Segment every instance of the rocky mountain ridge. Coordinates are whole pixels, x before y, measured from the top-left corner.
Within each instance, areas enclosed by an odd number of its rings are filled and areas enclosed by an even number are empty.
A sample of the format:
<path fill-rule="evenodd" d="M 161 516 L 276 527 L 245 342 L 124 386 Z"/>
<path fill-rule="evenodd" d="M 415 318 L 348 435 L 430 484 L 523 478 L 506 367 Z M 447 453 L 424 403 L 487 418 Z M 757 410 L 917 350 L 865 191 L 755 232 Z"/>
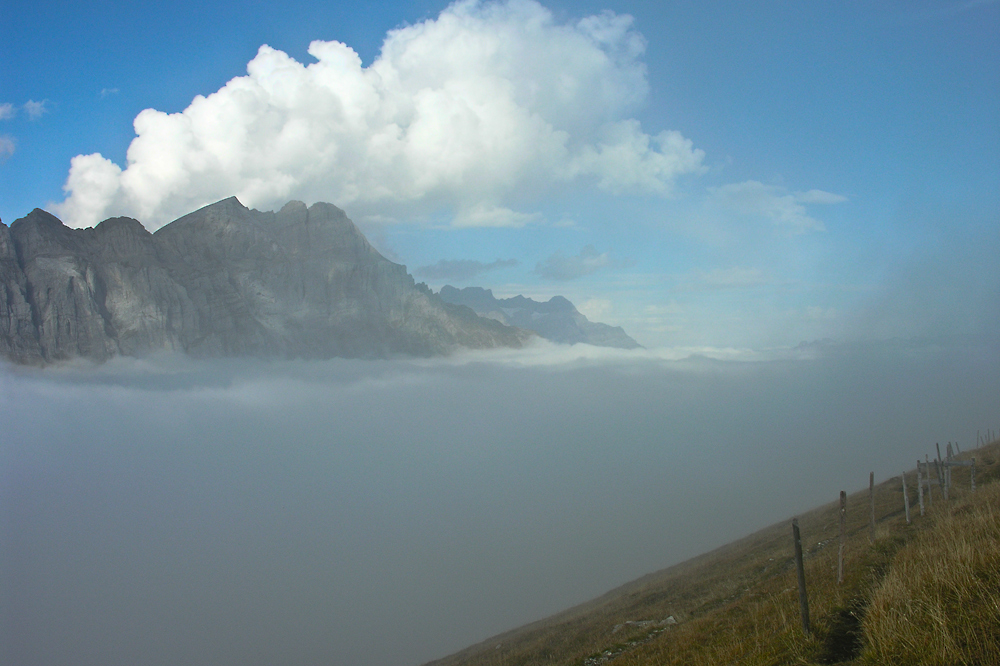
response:
<path fill-rule="evenodd" d="M 511 298 L 496 299 L 491 290 L 478 287 L 458 289 L 446 284 L 439 292 L 440 297 L 446 302 L 469 307 L 482 317 L 493 319 L 507 325 L 531 331 L 551 341 L 566 344 L 584 343 L 592 345 L 628 349 L 634 349 L 642 347 L 620 327 L 589 321 L 586 316 L 579 312 L 571 302 L 562 296 L 555 296 L 543 303 L 520 295 Z"/>
<path fill-rule="evenodd" d="M 49 213 L 36 209 L 8 227 L 0 222 L 0 354 L 13 362 L 39 364 L 76 357 L 102 361 L 117 355 L 140 356 L 160 351 L 176 351 L 198 356 L 243 356 L 315 358 L 445 354 L 457 348 L 520 347 L 531 334 L 478 316 L 466 308 L 446 303 L 409 275 L 404 266 L 389 261 L 376 251 L 342 210 L 330 204 L 291 202 L 275 213 L 248 209 L 233 197 L 205 207 L 150 233 L 136 219 L 111 218 L 90 229 L 70 229 Z"/>

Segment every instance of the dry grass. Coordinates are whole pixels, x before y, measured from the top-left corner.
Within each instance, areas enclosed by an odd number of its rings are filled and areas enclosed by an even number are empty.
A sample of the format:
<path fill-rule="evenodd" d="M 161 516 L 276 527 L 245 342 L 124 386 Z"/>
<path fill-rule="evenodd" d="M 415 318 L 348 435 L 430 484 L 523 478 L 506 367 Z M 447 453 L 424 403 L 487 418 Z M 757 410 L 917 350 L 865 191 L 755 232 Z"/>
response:
<path fill-rule="evenodd" d="M 891 569 L 872 595 L 863 626 L 867 643 L 861 664 L 899 663 L 935 665 L 958 664 L 1000 664 L 1000 484 L 993 483 L 936 515 L 933 528 L 922 533 L 894 557 Z"/>
<path fill-rule="evenodd" d="M 968 470 L 955 470 L 950 501 L 946 504 L 935 487 L 932 507 L 923 518 L 913 505 L 913 524 L 905 524 L 898 476 L 876 486 L 877 542 L 868 543 L 868 490 L 848 497 L 845 581 L 837 585 L 838 502 L 832 503 L 800 515 L 813 632 L 808 638 L 802 635 L 789 521 L 777 524 L 724 547 L 621 587 L 598 599 L 548 619 L 496 637 L 439 661 L 432 666 L 528 666 L 547 664 L 566 666 L 645 666 L 729 664 L 777 665 L 788 664 L 997 664 L 1000 642 L 1000 482 L 1000 441 L 960 457 L 977 456 L 977 494 L 968 495 Z M 907 476 L 911 502 L 916 502 L 913 473 Z M 679 622 L 675 625 L 655 624 L 670 615 Z M 645 625 L 625 622 L 652 621 Z"/>

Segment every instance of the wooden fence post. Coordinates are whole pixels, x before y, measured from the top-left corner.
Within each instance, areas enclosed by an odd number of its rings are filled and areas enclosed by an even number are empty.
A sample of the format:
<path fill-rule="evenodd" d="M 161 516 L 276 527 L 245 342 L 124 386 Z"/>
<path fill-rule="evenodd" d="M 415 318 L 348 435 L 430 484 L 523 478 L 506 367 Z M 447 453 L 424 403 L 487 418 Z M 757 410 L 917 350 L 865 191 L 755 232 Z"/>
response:
<path fill-rule="evenodd" d="M 905 477 L 905 471 L 901 476 L 905 513 L 905 519 L 907 524 L 911 524 L 910 513 L 910 508 L 907 491 Z"/>
<path fill-rule="evenodd" d="M 839 530 L 838 568 L 838 584 L 843 583 L 844 556 L 846 541 L 846 492 L 842 490 L 840 493 Z"/>
<path fill-rule="evenodd" d="M 874 473 L 870 471 L 870 523 L 869 540 L 872 545 L 875 541 L 875 511 L 874 488 Z"/>
<path fill-rule="evenodd" d="M 920 515 L 922 518 L 925 514 L 924 498 L 923 487 L 923 478 L 921 472 L 921 462 L 918 458 L 917 463 L 917 473 L 918 495 Z"/>
<path fill-rule="evenodd" d="M 943 480 L 943 470 L 940 447 L 939 443 L 936 443 L 937 454 L 936 465 L 937 479 L 940 490 L 944 500 L 948 501 L 948 490 L 946 485 Z"/>
<path fill-rule="evenodd" d="M 950 490 L 951 486 L 951 479 L 952 473 L 951 466 L 947 466 L 945 469 L 945 478 L 946 488 Z M 946 449 L 946 461 L 951 462 L 954 456 L 953 451 L 952 443 L 948 442 Z"/>
<path fill-rule="evenodd" d="M 799 526 L 797 518 L 792 521 L 795 558 L 796 562 L 798 582 L 800 610 L 803 630 L 806 635 L 810 635 L 810 626 L 807 594 L 806 590 L 803 559 Z"/>
<path fill-rule="evenodd" d="M 930 471 L 929 464 L 929 456 L 925 454 L 924 468 L 927 491 L 928 506 L 932 506 L 932 487 L 929 472 Z"/>
<path fill-rule="evenodd" d="M 976 489 L 975 482 L 975 477 L 976 461 L 975 457 L 971 458 L 972 463 L 970 471 L 970 480 L 971 492 L 974 493 Z"/>

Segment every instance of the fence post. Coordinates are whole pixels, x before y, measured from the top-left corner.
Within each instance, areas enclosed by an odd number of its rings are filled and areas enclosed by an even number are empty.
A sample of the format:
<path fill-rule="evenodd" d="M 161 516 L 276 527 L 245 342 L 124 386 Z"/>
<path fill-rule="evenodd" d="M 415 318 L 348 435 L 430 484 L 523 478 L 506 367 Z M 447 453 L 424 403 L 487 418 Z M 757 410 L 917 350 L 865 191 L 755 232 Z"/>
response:
<path fill-rule="evenodd" d="M 938 486 L 945 501 L 948 501 L 948 491 L 947 486 L 943 481 L 943 467 L 941 464 L 941 455 L 939 443 L 936 443 L 937 452 L 936 467 Z"/>
<path fill-rule="evenodd" d="M 951 482 L 952 470 L 950 465 L 945 467 L 945 478 L 946 488 L 950 489 L 952 485 Z M 946 461 L 951 462 L 954 456 L 953 451 L 952 443 L 948 442 L 946 449 Z"/>
<path fill-rule="evenodd" d="M 925 454 L 924 470 L 925 474 L 925 479 L 927 490 L 927 496 L 928 506 L 932 506 L 932 488 L 929 471 L 930 471 L 929 464 L 929 456 Z"/>
<path fill-rule="evenodd" d="M 810 635 L 810 626 L 807 594 L 806 590 L 803 559 L 799 526 L 797 518 L 794 518 L 792 523 L 795 557 L 797 570 L 800 610 L 803 630 L 806 635 Z"/>
<path fill-rule="evenodd" d="M 901 476 L 902 482 L 902 486 L 904 502 L 906 524 L 911 524 L 910 513 L 910 507 L 908 497 L 906 484 L 905 479 L 905 471 Z"/>
<path fill-rule="evenodd" d="M 921 472 L 921 462 L 918 458 L 917 463 L 917 473 L 918 495 L 920 515 L 922 518 L 925 514 L 923 484 L 923 478 Z"/>
<path fill-rule="evenodd" d="M 838 568 L 838 584 L 843 583 L 844 556 L 846 541 L 846 492 L 842 490 L 840 493 L 839 530 Z"/>
<path fill-rule="evenodd" d="M 875 511 L 874 488 L 874 473 L 870 471 L 870 524 L 869 539 L 870 543 L 874 543 L 875 539 Z"/>
<path fill-rule="evenodd" d="M 975 481 L 976 457 L 972 457 L 972 463 L 970 473 L 971 492 L 974 493 L 976 489 Z"/>

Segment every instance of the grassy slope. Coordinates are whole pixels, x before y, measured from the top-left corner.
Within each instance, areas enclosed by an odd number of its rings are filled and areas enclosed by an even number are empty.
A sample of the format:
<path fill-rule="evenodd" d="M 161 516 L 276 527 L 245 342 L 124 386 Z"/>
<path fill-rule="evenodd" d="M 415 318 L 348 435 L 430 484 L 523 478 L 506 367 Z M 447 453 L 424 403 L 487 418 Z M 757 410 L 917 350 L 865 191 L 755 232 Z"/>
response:
<path fill-rule="evenodd" d="M 1000 496 L 1000 441 L 958 457 L 977 457 L 977 493 L 969 494 L 968 468 L 955 468 L 948 504 L 934 487 L 932 504 L 923 518 L 916 505 L 915 470 L 907 474 L 913 524 L 905 524 L 901 487 L 897 476 L 875 487 L 877 525 L 875 544 L 868 543 L 868 490 L 848 496 L 845 583 L 837 585 L 838 503 L 822 506 L 800 516 L 813 634 L 807 640 L 801 631 L 790 522 L 777 524 L 711 552 L 630 583 L 592 601 L 552 617 L 493 638 L 436 662 L 432 666 L 511 666 L 543 664 L 582 666 L 613 663 L 617 666 L 738 663 L 763 665 L 831 663 L 1000 664 Z M 676 626 L 662 623 L 669 615 L 678 620 Z"/>

